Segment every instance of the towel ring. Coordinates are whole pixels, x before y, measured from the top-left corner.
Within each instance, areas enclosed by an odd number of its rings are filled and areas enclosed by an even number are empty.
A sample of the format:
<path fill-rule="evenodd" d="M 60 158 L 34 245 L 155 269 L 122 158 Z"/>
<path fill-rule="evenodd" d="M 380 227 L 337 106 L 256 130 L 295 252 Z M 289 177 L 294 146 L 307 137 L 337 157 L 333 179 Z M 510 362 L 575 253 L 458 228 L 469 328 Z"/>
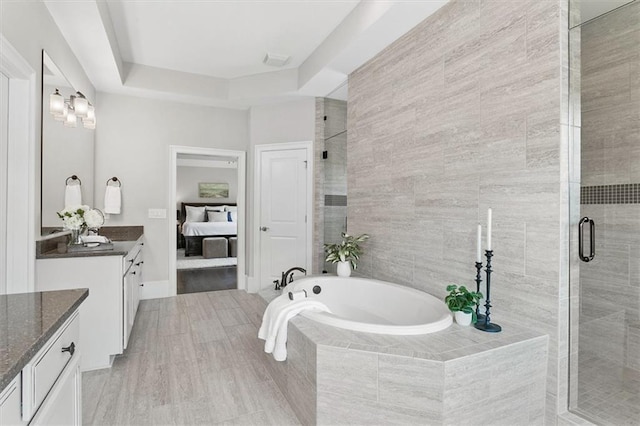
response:
<path fill-rule="evenodd" d="M 116 182 L 118 183 L 118 187 L 120 187 L 122 186 L 121 182 L 117 177 L 113 177 L 109 179 L 108 179 L 106 183 L 107 186 L 109 186 L 109 183 L 112 182 Z"/>
<path fill-rule="evenodd" d="M 73 175 L 69 177 L 68 177 L 65 182 L 65 185 L 68 185 L 70 180 L 74 181 L 78 181 L 78 184 L 81 185 L 82 183 L 80 179 L 77 175 Z"/>

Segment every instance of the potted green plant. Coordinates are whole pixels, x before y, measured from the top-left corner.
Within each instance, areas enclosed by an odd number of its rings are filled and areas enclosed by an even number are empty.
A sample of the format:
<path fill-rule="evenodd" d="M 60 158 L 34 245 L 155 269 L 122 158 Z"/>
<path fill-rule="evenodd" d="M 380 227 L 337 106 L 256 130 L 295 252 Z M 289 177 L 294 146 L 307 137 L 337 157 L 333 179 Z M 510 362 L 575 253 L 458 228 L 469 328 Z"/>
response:
<path fill-rule="evenodd" d="M 358 236 L 351 236 L 343 232 L 342 235 L 342 242 L 335 244 L 324 244 L 325 253 L 327 254 L 326 258 L 326 262 L 337 263 L 337 275 L 343 277 L 349 277 L 351 274 L 351 266 L 355 270 L 357 267 L 357 262 L 362 254 L 361 243 L 369 239 L 369 235 L 365 234 Z"/>
<path fill-rule="evenodd" d="M 450 310 L 453 312 L 457 323 L 463 326 L 467 326 L 477 321 L 476 310 L 477 305 L 483 296 L 480 292 L 470 292 L 463 286 L 458 287 L 457 285 L 451 283 L 446 289 L 449 293 L 445 298 L 445 302 Z"/>

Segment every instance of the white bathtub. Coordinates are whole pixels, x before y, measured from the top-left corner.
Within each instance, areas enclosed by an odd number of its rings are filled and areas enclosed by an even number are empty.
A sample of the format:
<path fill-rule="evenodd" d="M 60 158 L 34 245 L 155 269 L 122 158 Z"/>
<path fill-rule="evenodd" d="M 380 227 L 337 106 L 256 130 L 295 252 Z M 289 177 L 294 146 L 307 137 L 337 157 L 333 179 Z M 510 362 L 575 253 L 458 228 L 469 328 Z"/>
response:
<path fill-rule="evenodd" d="M 304 312 L 303 316 L 318 322 L 341 328 L 372 333 L 396 335 L 416 335 L 432 333 L 445 329 L 452 324 L 452 316 L 444 302 L 427 293 L 404 286 L 377 280 L 351 277 L 347 278 L 332 276 L 312 276 L 298 279 L 288 286 L 285 291 L 293 291 L 306 290 L 309 297 L 317 298 L 327 305 L 332 313 Z M 321 290 L 319 294 L 314 294 L 313 289 L 317 285 Z"/>

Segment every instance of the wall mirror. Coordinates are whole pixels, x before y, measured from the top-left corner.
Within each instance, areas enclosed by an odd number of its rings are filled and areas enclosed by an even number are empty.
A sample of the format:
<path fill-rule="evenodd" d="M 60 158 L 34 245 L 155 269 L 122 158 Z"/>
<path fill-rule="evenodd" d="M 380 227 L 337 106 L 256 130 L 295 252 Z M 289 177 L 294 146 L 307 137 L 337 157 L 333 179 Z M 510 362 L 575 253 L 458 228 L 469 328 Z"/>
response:
<path fill-rule="evenodd" d="M 71 83 L 65 78 L 64 74 L 47 53 L 43 49 L 42 60 L 42 130 L 41 150 L 42 154 L 41 171 L 41 232 L 43 236 L 61 228 L 62 224 L 56 213 L 65 207 L 65 196 L 66 184 L 75 185 L 80 184 L 80 191 L 82 204 L 94 206 L 94 130 L 84 127 L 82 120 L 77 119 L 76 127 L 70 127 L 73 123 L 67 123 L 58 115 L 54 116 L 51 112 L 51 95 L 57 92 L 67 101 L 77 94 Z"/>

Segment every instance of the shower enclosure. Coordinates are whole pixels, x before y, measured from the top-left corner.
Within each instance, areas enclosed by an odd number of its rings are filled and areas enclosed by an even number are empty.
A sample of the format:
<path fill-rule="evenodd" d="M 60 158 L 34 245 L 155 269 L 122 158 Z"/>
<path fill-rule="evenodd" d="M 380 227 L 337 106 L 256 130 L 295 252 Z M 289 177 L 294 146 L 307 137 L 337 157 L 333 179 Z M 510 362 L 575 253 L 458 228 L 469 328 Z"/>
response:
<path fill-rule="evenodd" d="M 597 424 L 610 425 L 638 424 L 640 420 L 640 0 L 598 2 L 584 1 L 571 1 L 570 60 L 570 89 L 571 105 L 570 122 L 575 142 L 570 186 L 573 190 L 571 206 L 572 223 L 571 286 L 572 305 L 570 313 L 571 327 L 569 407 L 574 412 Z M 608 3 L 609 9 L 599 11 L 597 3 Z"/>
<path fill-rule="evenodd" d="M 323 155 L 324 173 L 324 243 L 331 244 L 341 242 L 341 232 L 346 232 L 347 218 L 347 102 L 339 100 L 324 98 L 324 151 Z M 335 266 L 324 261 L 323 269 L 331 273 L 335 273 Z"/>

